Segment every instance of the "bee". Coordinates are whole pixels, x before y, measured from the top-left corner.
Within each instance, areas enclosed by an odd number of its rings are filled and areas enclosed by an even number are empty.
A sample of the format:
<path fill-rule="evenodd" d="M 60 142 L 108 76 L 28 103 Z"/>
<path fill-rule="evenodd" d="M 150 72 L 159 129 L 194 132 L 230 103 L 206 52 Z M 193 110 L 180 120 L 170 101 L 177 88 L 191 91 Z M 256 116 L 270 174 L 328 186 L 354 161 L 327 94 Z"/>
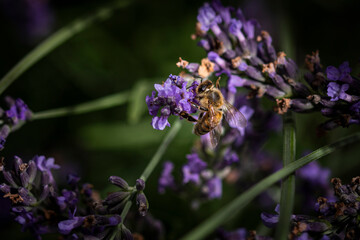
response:
<path fill-rule="evenodd" d="M 210 132 L 210 138 L 212 147 L 215 148 L 219 141 L 221 133 L 221 123 L 224 115 L 226 121 L 228 122 L 231 127 L 246 127 L 247 122 L 246 119 L 242 113 L 225 99 L 219 88 L 220 88 L 219 83 L 220 78 L 218 78 L 215 87 L 211 80 L 206 80 L 201 82 L 196 89 L 196 99 L 199 103 L 190 102 L 192 105 L 200 110 L 200 114 L 198 119 L 193 118 L 192 116 L 185 113 L 179 114 L 188 120 L 196 123 L 193 129 L 193 133 L 199 136 L 204 135 Z"/>

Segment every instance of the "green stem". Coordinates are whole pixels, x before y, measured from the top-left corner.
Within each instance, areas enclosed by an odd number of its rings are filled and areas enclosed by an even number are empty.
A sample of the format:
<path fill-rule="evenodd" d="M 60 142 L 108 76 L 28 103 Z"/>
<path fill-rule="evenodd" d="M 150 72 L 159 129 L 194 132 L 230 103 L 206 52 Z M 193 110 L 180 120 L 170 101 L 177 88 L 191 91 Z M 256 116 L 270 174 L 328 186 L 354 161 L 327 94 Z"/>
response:
<path fill-rule="evenodd" d="M 74 115 L 86 113 L 118 106 L 127 102 L 130 95 L 128 91 L 124 92 L 118 93 L 112 95 L 106 96 L 98 99 L 73 106 L 54 109 L 33 113 L 31 120 L 36 120 L 52 118 L 65 116 L 70 115 Z"/>
<path fill-rule="evenodd" d="M 175 137 L 179 131 L 182 125 L 179 119 L 173 125 L 170 130 L 165 137 L 163 141 L 155 153 L 146 167 L 144 171 L 141 175 L 140 178 L 146 181 L 155 168 L 157 166 L 165 152 L 168 146 L 172 141 Z M 122 229 L 121 228 L 121 223 L 122 225 L 123 224 L 127 214 L 130 209 L 132 205 L 132 196 L 126 203 L 124 208 L 121 214 L 122 223 L 121 222 L 118 226 L 118 230 Z M 115 231 L 111 237 L 110 240 L 114 239 L 115 236 L 117 232 Z"/>
<path fill-rule="evenodd" d="M 126 203 L 122 212 L 121 215 L 122 222 L 124 222 L 124 220 L 126 217 L 126 216 L 132 205 L 132 200 L 129 199 Z"/>
<path fill-rule="evenodd" d="M 37 62 L 63 43 L 65 42 L 78 33 L 82 31 L 90 26 L 96 21 L 103 21 L 111 17 L 115 10 L 119 8 L 123 8 L 129 4 L 129 1 L 116 1 L 108 6 L 99 8 L 94 14 L 88 17 L 79 19 L 76 20 L 67 26 L 62 28 L 50 36 L 46 39 L 30 52 L 13 67 L 0 81 L 0 95 L 22 74 Z"/>
<path fill-rule="evenodd" d="M 146 181 L 150 175 L 161 159 L 161 158 L 165 152 L 168 146 L 172 141 L 180 129 L 181 128 L 181 124 L 180 120 L 177 120 L 173 125 L 161 144 L 145 169 L 141 175 L 140 178 Z"/>
<path fill-rule="evenodd" d="M 325 156 L 342 147 L 352 143 L 360 141 L 360 133 L 356 133 L 333 143 L 320 148 L 305 156 L 289 164 L 285 167 L 265 178 L 239 196 L 211 216 L 189 233 L 182 238 L 182 240 L 193 240 L 202 239 L 214 231 L 216 228 L 235 217 L 241 210 L 257 196 L 275 183 L 292 173 L 296 170 L 313 161 Z"/>
<path fill-rule="evenodd" d="M 285 179 L 283 179 L 281 188 L 280 209 L 279 224 L 278 222 L 276 230 L 275 239 L 278 240 L 287 239 L 287 235 L 289 234 L 289 229 L 291 216 L 293 209 L 294 204 L 295 188 L 295 177 L 293 173 Z M 295 117 L 293 112 L 286 112 L 283 117 L 283 166 L 286 167 L 291 163 L 295 161 L 296 149 L 296 140 Z"/>

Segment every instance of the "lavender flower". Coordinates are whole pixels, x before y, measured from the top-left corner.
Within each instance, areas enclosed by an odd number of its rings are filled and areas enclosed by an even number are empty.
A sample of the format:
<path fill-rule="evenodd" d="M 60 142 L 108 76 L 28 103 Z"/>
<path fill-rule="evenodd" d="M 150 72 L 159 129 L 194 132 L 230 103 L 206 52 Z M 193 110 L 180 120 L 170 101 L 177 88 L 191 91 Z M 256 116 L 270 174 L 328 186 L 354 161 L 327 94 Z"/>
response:
<path fill-rule="evenodd" d="M 22 230 L 24 231 L 28 229 L 40 240 L 40 235 L 53 232 L 56 232 L 55 227 L 48 224 L 47 221 L 52 219 L 53 215 L 51 215 L 52 211 L 47 207 L 54 204 L 51 202 L 55 199 L 51 198 L 54 194 L 55 196 L 56 186 L 54 181 L 49 181 L 49 175 L 53 174 L 49 168 L 48 171 L 41 171 L 36 163 L 37 157 L 27 163 L 23 162 L 19 157 L 15 157 L 14 162 L 14 170 L 4 169 L 2 172 L 4 177 L 7 182 L 2 184 L 0 189 L 4 194 L 3 198 L 9 198 L 13 204 L 12 213 L 16 216 L 15 220 L 22 225 Z M 37 207 L 41 204 L 40 208 Z"/>
<path fill-rule="evenodd" d="M 208 148 L 209 144 L 206 135 L 202 136 L 199 142 L 193 150 L 193 153 L 187 155 L 188 162 L 181 167 L 182 173 L 181 183 L 176 183 L 172 174 L 174 167 L 173 163 L 167 162 L 164 165 L 164 170 L 159 180 L 159 191 L 164 191 L 167 187 L 174 191 L 184 193 L 189 188 L 196 189 L 197 197 L 192 197 L 192 206 L 196 208 L 201 202 L 212 200 L 222 197 L 222 188 L 224 179 L 229 183 L 233 183 L 238 182 L 237 186 L 250 187 L 254 180 L 253 173 L 258 171 L 267 174 L 274 171 L 279 168 L 278 164 L 264 152 L 261 158 L 259 153 L 269 131 L 278 130 L 279 118 L 274 119 L 274 114 L 270 112 L 265 112 L 259 108 L 257 99 L 252 99 L 248 101 L 245 96 L 224 91 L 223 94 L 226 99 L 242 112 L 248 121 L 248 126 L 244 129 L 232 128 L 224 124 L 223 135 L 217 149 Z M 251 151 L 245 151 L 244 147 L 248 144 L 252 146 Z M 246 159 L 252 159 L 249 164 L 248 160 L 245 165 Z M 249 176 L 251 176 L 252 181 L 249 181 Z M 256 128 L 253 126 L 262 126 Z"/>
<path fill-rule="evenodd" d="M 292 229 L 291 234 L 293 239 L 356 239 L 360 236 L 360 232 L 357 224 L 357 220 L 359 216 L 359 208 L 360 204 L 359 200 L 360 188 L 360 177 L 354 177 L 349 185 L 342 185 L 341 180 L 337 178 L 333 178 L 331 182 L 333 186 L 335 194 L 338 199 L 337 201 L 329 201 L 325 198 L 319 197 L 315 207 L 318 216 L 298 215 L 292 215 L 291 222 Z M 263 213 L 261 217 L 265 225 L 269 227 L 274 227 L 278 220 L 277 215 Z"/>
<path fill-rule="evenodd" d="M 153 116 L 152 123 L 153 128 L 159 130 L 163 130 L 167 126 L 171 127 L 168 121 L 168 117 L 171 115 L 176 115 L 181 116 L 180 114 L 183 112 L 189 113 L 193 113 L 197 110 L 190 105 L 189 101 L 195 101 L 195 90 L 198 82 L 193 82 L 189 88 L 187 88 L 187 82 L 183 78 L 174 75 L 170 75 L 168 79 L 161 85 L 159 84 L 155 84 L 155 88 L 158 94 L 154 91 L 151 96 L 146 96 L 146 101 L 149 110 L 149 114 Z M 160 116 L 157 115 L 160 110 Z"/>
<path fill-rule="evenodd" d="M 174 164 L 172 162 L 168 161 L 165 161 L 163 165 L 163 169 L 160 177 L 158 181 L 158 192 L 162 194 L 164 193 L 166 188 L 169 188 L 174 190 L 176 186 L 175 183 L 174 177 L 172 176 L 172 172 L 174 168 Z"/>
<path fill-rule="evenodd" d="M 306 59 L 307 67 L 311 72 L 304 76 L 313 89 L 318 91 L 318 94 L 309 95 L 307 98 L 320 110 L 322 114 L 331 119 L 321 125 L 321 129 L 326 130 L 330 130 L 339 126 L 346 127 L 352 124 L 359 124 L 359 114 L 358 109 L 360 97 L 360 88 L 359 84 L 351 75 L 351 69 L 348 62 L 344 62 L 337 68 L 333 66 L 327 67 L 325 71 L 321 67 L 319 53 L 316 52 L 312 55 L 308 55 Z M 325 91 L 327 95 L 320 94 Z"/>
<path fill-rule="evenodd" d="M 320 59 L 317 52 L 306 57 L 305 64 L 311 72 L 304 76 L 310 87 L 296 80 L 300 78 L 298 74 L 296 63 L 282 52 L 277 53 L 272 45 L 272 37 L 265 31 L 261 30 L 260 25 L 254 20 L 247 20 L 240 9 L 230 12 L 231 8 L 222 6 L 220 1 L 215 1 L 211 4 L 206 3 L 199 9 L 197 29 L 193 39 L 198 38 L 198 43 L 207 53 L 207 58 L 202 59 L 201 64 L 184 61 L 186 65 L 178 64 L 178 66 L 187 69 L 193 78 L 210 78 L 214 75 L 218 76 L 224 74 L 228 77 L 227 90 L 233 93 L 241 86 L 250 90 L 248 97 L 261 97 L 265 95 L 276 101 L 275 112 L 283 114 L 290 110 L 303 113 L 318 111 L 331 119 L 320 126 L 322 130 L 329 130 L 339 126 L 346 127 L 351 124 L 360 124 L 359 115 L 360 85 L 351 75 L 351 69 L 348 62 L 344 62 L 337 68 L 329 65 L 325 72 L 320 64 Z M 192 66 L 189 70 L 187 66 Z"/>
<path fill-rule="evenodd" d="M 17 125 L 19 121 L 25 121 L 30 119 L 31 117 L 31 112 L 26 104 L 20 99 L 19 98 L 15 100 L 10 97 L 8 97 L 7 96 L 6 101 L 9 107 L 9 110 L 5 111 L 5 115 L 8 120 L 14 125 Z"/>
<path fill-rule="evenodd" d="M 31 119 L 32 114 L 30 110 L 26 104 L 20 99 L 19 98 L 14 100 L 10 97 L 6 97 L 5 100 L 7 104 L 9 109 L 5 110 L 1 108 L 0 109 L 0 149 L 1 151 L 4 147 L 6 140 L 12 129 L 15 129 L 21 126 L 22 123 Z"/>
<path fill-rule="evenodd" d="M 53 170 L 61 167 L 55 163 L 53 158 L 47 158 L 43 156 L 36 156 L 27 163 L 22 161 L 19 157 L 15 157 L 14 162 L 14 168 L 11 170 L 4 168 L 2 170 L 3 175 L 7 183 L 0 184 L 0 190 L 4 193 L 3 197 L 11 200 L 12 206 L 11 210 L 15 217 L 15 221 L 21 224 L 23 231 L 30 230 L 38 240 L 42 235 L 50 233 L 62 235 L 64 239 L 108 239 L 114 235 L 119 236 L 122 232 L 125 234 L 122 239 L 133 239 L 130 231 L 123 225 L 120 215 L 123 207 L 126 201 L 136 194 L 136 200 L 139 206 L 140 215 L 144 216 L 148 209 L 148 203 L 143 192 L 145 185 L 144 180 L 138 179 L 136 186 L 138 188 L 130 187 L 126 181 L 119 177 L 113 176 L 109 177 L 110 182 L 119 187 L 120 191 L 109 194 L 105 200 L 101 200 L 98 194 L 91 184 L 80 184 L 80 178 L 75 175 L 69 175 L 67 178 L 69 186 L 71 190 L 66 189 L 58 190 L 55 178 L 53 176 Z"/>

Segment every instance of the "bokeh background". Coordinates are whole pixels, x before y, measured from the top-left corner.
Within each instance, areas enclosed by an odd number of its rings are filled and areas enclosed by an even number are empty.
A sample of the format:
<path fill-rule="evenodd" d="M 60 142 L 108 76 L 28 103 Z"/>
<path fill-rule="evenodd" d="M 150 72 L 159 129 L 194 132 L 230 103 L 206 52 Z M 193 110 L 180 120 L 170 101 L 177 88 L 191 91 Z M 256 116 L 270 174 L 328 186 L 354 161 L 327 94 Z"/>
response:
<path fill-rule="evenodd" d="M 129 91 L 132 100 L 122 106 L 106 110 L 75 116 L 30 122 L 9 136 L 6 147 L 1 153 L 10 165 L 14 154 L 28 161 L 36 154 L 55 157 L 57 163 L 63 166 L 58 173 L 58 180 L 64 184 L 66 174 L 78 172 L 84 182 L 89 182 L 104 195 L 113 190 L 107 180 L 109 175 L 120 175 L 133 185 L 156 150 L 166 132 L 154 130 L 150 125 L 151 117 L 147 114 L 145 96 L 151 92 L 152 84 L 165 80 L 170 73 L 179 74 L 179 69 L 174 65 L 180 56 L 192 62 L 198 61 L 206 55 L 190 37 L 195 29 L 197 10 L 205 1 L 144 1 L 138 0 L 119 10 L 109 19 L 101 23 L 97 22 L 52 52 L 19 78 L 4 94 L 22 98 L 34 112 L 81 103 L 118 92 Z M 246 16 L 257 18 L 261 25 L 272 35 L 277 51 L 283 50 L 302 67 L 306 54 L 319 49 L 323 65 L 337 65 L 348 59 L 355 72 L 359 72 L 360 2 L 356 0 L 337 1 L 333 0 L 303 0 L 283 1 L 248 0 L 244 1 L 223 1 L 223 3 L 242 8 Z M 100 7 L 113 1 L 77 0 L 0 0 L 0 54 L 0 76 L 2 76 L 27 53 L 53 32 L 77 18 L 90 15 Z M 176 239 L 231 200 L 238 193 L 234 187 L 225 184 L 223 198 L 204 204 L 194 211 L 189 204 L 189 200 L 168 191 L 162 196 L 157 191 L 157 181 L 161 169 L 160 165 L 147 181 L 146 193 L 150 203 L 150 214 L 164 222 L 167 239 Z M 360 129 L 356 125 L 348 129 L 337 129 L 321 138 L 316 135 L 316 127 L 323 119 L 319 113 L 303 115 L 297 115 L 298 155 L 307 150 L 313 150 Z M 359 174 L 359 147 L 351 146 L 320 160 L 320 164 L 332 170 L 332 177 L 341 177 L 346 181 Z M 191 132 L 191 125 L 185 123 L 180 133 L 165 154 L 164 159 L 173 161 L 178 167 L 186 162 L 185 155 L 189 153 L 196 138 Z M 7 211 L 9 206 L 5 203 L 1 206 L 0 227 L 1 239 L 32 239 L 31 235 L 20 232 L 20 226 L 12 220 Z M 249 205 L 235 220 L 224 225 L 227 230 L 242 227 L 258 229 L 261 211 L 268 210 Z M 272 134 L 265 147 L 275 155 L 281 156 L 281 133 Z M 265 106 L 271 110 L 271 103 L 265 100 Z"/>

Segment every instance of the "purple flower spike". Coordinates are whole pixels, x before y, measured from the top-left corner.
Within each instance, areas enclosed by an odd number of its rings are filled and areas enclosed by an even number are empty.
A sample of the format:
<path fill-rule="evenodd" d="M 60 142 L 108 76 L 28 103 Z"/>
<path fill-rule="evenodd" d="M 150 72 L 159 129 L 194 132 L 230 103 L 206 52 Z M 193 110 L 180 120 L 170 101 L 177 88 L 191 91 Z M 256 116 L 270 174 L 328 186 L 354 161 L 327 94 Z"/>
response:
<path fill-rule="evenodd" d="M 109 179 L 110 182 L 115 185 L 119 187 L 120 189 L 124 190 L 128 190 L 129 186 L 127 182 L 123 179 L 121 177 L 115 176 L 110 176 Z"/>
<path fill-rule="evenodd" d="M 219 65 L 222 69 L 226 70 L 227 68 L 225 60 L 220 57 L 217 53 L 211 51 L 211 52 L 208 53 L 208 59 L 213 62 L 214 62 Z"/>
<path fill-rule="evenodd" d="M 203 188 L 203 192 L 207 195 L 208 199 L 212 199 L 221 198 L 222 194 L 222 182 L 220 178 L 216 177 L 213 178 L 207 182 L 205 187 Z"/>
<path fill-rule="evenodd" d="M 329 66 L 328 68 L 327 66 L 326 72 L 328 80 L 335 81 L 337 81 L 340 77 L 340 72 L 337 68 L 333 66 Z"/>
<path fill-rule="evenodd" d="M 241 87 L 245 85 L 243 84 L 247 81 L 246 80 L 240 77 L 235 75 L 231 75 L 229 81 L 228 80 L 228 85 L 229 91 L 233 92 L 231 93 L 236 93 L 236 87 Z"/>
<path fill-rule="evenodd" d="M 5 114 L 8 119 L 13 123 L 11 124 L 17 125 L 20 120 L 23 121 L 29 120 L 31 117 L 31 112 L 26 104 L 20 99 L 19 98 L 15 100 L 10 97 L 6 97 L 6 100 L 9 106 L 9 110 L 6 111 Z"/>
<path fill-rule="evenodd" d="M 207 167 L 207 163 L 201 160 L 197 153 L 192 153 L 194 154 L 190 154 L 186 155 L 186 157 L 188 160 L 188 164 L 187 164 L 192 172 L 197 173 L 199 173 Z"/>
<path fill-rule="evenodd" d="M 140 192 L 142 193 L 138 193 L 136 198 L 136 202 L 138 206 L 138 209 L 139 213 L 141 216 L 145 216 L 147 213 L 149 205 L 146 197 L 144 193 Z"/>
<path fill-rule="evenodd" d="M 4 183 L 3 182 L 0 186 L 0 191 L 1 191 L 6 194 L 7 193 L 9 193 L 11 189 L 10 186 L 9 186 Z"/>
<path fill-rule="evenodd" d="M 312 186 L 325 187 L 329 186 L 328 185 L 330 174 L 331 174 L 330 169 L 326 168 L 322 168 L 317 162 L 311 162 L 298 170 L 297 173 L 301 178 L 311 183 Z"/>
<path fill-rule="evenodd" d="M 195 102 L 195 90 L 198 84 L 195 80 L 188 88 L 187 86 L 187 82 L 182 78 L 174 75 L 170 75 L 168 79 L 162 84 L 155 84 L 154 86 L 158 93 L 158 96 L 156 96 L 156 92 L 153 92 L 151 97 L 149 96 L 146 97 L 146 102 L 148 106 L 149 114 L 153 116 L 152 123 L 153 128 L 159 130 L 163 130 L 167 126 L 171 127 L 168 121 L 168 117 L 171 115 L 180 115 L 180 113 L 185 112 L 189 114 L 196 112 L 196 109 L 191 106 L 190 102 Z M 160 109 L 160 116 L 157 115 Z"/>
<path fill-rule="evenodd" d="M 54 158 L 50 158 L 46 159 L 45 156 L 39 156 L 34 158 L 37 164 L 38 169 L 41 171 L 51 171 L 51 169 L 58 169 L 61 167 L 53 162 L 55 162 Z"/>
<path fill-rule="evenodd" d="M 137 191 L 141 191 L 144 190 L 145 186 L 145 181 L 142 179 L 137 179 L 136 182 L 136 187 Z"/>
<path fill-rule="evenodd" d="M 160 177 L 158 181 L 158 192 L 162 194 L 163 193 L 165 192 L 165 188 L 168 188 L 175 189 L 175 181 L 173 175 L 172 177 L 172 173 L 174 166 L 172 162 L 166 161 L 165 163 L 164 161 L 163 169 Z"/>
<path fill-rule="evenodd" d="M 59 206 L 61 210 L 65 210 L 68 207 L 72 209 L 75 209 L 76 205 L 78 202 L 77 194 L 75 192 L 66 190 L 67 189 L 63 189 L 62 194 L 62 196 L 57 197 L 57 203 Z"/>
<path fill-rule="evenodd" d="M 171 126 L 167 119 L 168 119 L 168 116 L 164 116 L 158 117 L 157 116 L 152 119 L 152 123 L 151 123 L 153 128 L 159 130 L 164 130 L 166 126 L 170 127 Z"/>
<path fill-rule="evenodd" d="M 262 214 L 261 212 L 261 218 L 264 225 L 270 228 L 272 228 L 276 227 L 277 222 L 278 224 L 279 219 L 279 215 L 277 214 L 272 214 L 263 212 Z"/>
<path fill-rule="evenodd" d="M 231 11 L 235 10 L 231 7 L 224 7 L 221 2 L 220 0 L 214 0 L 212 3 L 212 7 L 219 13 L 222 19 L 225 24 L 229 24 L 229 23 L 231 19 Z"/>
<path fill-rule="evenodd" d="M 198 185 L 200 182 L 200 177 L 199 173 L 192 173 L 189 166 L 188 165 L 184 165 L 182 169 L 183 175 L 183 184 L 185 184 L 189 182 L 192 182 Z"/>
<path fill-rule="evenodd" d="M 206 31 L 207 31 L 215 24 L 221 23 L 221 17 L 216 15 L 216 13 L 213 8 L 208 4 L 210 3 L 205 3 L 204 6 L 199 9 L 199 13 L 197 17 L 197 20 L 200 22 L 201 26 L 201 30 Z"/>
<path fill-rule="evenodd" d="M 58 223 L 59 232 L 62 234 L 68 234 L 74 229 L 82 225 L 84 221 L 84 218 L 82 217 L 74 217 L 74 218 L 67 220 L 62 221 Z"/>
<path fill-rule="evenodd" d="M 340 85 L 334 82 L 330 82 L 328 85 L 327 91 L 327 95 L 332 98 L 329 100 L 333 101 L 337 101 L 340 99 L 342 99 L 350 102 L 352 97 L 345 93 L 349 88 L 349 85 L 347 84 Z"/>
<path fill-rule="evenodd" d="M 238 38 L 239 42 L 241 42 L 245 41 L 245 37 L 241 31 L 242 26 L 243 26 L 241 21 L 233 19 L 232 19 L 229 26 L 229 32 Z"/>

